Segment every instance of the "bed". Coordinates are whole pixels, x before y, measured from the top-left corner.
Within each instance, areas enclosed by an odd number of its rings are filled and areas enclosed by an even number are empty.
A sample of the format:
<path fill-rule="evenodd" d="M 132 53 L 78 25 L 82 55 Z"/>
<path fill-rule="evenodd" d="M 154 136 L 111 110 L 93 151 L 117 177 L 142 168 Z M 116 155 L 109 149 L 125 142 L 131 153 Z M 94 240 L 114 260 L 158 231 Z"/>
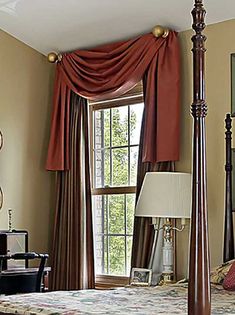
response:
<path fill-rule="evenodd" d="M 54 314 L 80 314 L 84 315 L 97 314 L 111 314 L 115 315 L 130 314 L 148 315 L 153 314 L 187 314 L 187 284 L 157 287 L 135 288 L 125 288 L 103 291 L 94 290 L 74 291 L 63 291 L 51 292 L 42 294 L 38 293 L 6 297 L 0 300 L 0 314 L 39 314 L 43 315 Z M 235 314 L 235 309 L 234 294 L 226 291 L 220 286 L 212 285 L 212 315 L 223 314 Z"/>
<path fill-rule="evenodd" d="M 192 207 L 189 273 L 189 283 L 176 286 L 165 286 L 153 288 L 124 288 L 116 290 L 102 291 L 74 291 L 43 293 L 38 293 L 5 297 L 0 297 L 0 314 L 115 314 L 141 314 L 145 315 L 156 314 L 176 314 L 207 315 L 211 314 L 211 290 L 212 292 L 212 314 L 235 314 L 235 294 L 224 290 L 222 286 L 210 285 L 210 278 L 209 254 L 207 212 L 206 171 L 206 155 L 205 148 L 206 144 L 205 129 L 205 123 L 207 108 L 205 97 L 204 58 L 205 52 L 204 43 L 206 39 L 203 33 L 205 26 L 204 19 L 205 15 L 202 0 L 196 0 L 192 11 L 193 21 L 193 29 L 196 34 L 192 37 L 193 47 L 193 102 L 191 108 L 193 119 L 193 174 Z M 224 246 L 231 247 L 227 242 Z M 229 237 L 226 237 L 226 242 L 228 241 Z"/>
<path fill-rule="evenodd" d="M 226 154 L 225 172 L 226 172 L 225 207 L 225 215 L 224 238 L 224 248 L 223 257 L 224 263 L 235 258 L 234 253 L 234 240 L 233 219 L 233 212 L 235 212 L 233 203 L 232 184 L 233 184 L 232 177 L 232 171 L 234 166 L 232 164 L 232 134 L 231 130 L 232 126 L 232 122 L 231 115 L 227 113 L 225 121 L 225 126 Z"/>

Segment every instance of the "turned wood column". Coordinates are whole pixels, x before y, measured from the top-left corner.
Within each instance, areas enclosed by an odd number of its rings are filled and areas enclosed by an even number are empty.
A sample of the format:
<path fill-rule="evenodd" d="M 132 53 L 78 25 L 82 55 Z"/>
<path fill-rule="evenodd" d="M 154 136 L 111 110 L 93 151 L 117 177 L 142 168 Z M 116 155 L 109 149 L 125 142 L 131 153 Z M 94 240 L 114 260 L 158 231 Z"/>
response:
<path fill-rule="evenodd" d="M 188 306 L 188 314 L 193 315 L 207 315 L 211 314 L 210 272 L 209 263 L 208 226 L 207 221 L 207 198 L 206 175 L 206 151 L 205 146 L 206 142 L 205 131 L 205 119 L 207 112 L 207 106 L 205 100 L 204 58 L 205 52 L 204 43 L 206 38 L 202 33 L 205 27 L 204 18 L 206 13 L 203 7 L 202 0 L 195 0 L 194 10 L 192 10 L 193 22 L 192 26 L 196 34 L 192 37 L 193 47 L 193 102 L 191 108 L 193 119 L 193 169 L 192 202 L 191 235 L 190 252 L 189 275 Z"/>
<path fill-rule="evenodd" d="M 226 176 L 226 181 L 225 204 L 225 215 L 224 238 L 224 249 L 223 258 L 224 262 L 234 259 L 234 235 L 233 231 L 232 198 L 232 172 L 231 149 L 231 142 L 232 138 L 231 125 L 231 119 L 230 114 L 227 114 L 226 117 L 225 121 L 226 133 L 225 131 L 226 139 L 226 162 L 225 166 Z"/>

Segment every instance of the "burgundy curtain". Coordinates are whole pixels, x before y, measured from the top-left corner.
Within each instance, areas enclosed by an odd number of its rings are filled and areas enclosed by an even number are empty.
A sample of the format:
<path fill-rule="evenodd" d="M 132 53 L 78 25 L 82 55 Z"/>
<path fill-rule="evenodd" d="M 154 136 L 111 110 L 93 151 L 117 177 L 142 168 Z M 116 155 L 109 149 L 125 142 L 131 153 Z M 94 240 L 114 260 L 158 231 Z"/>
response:
<path fill-rule="evenodd" d="M 88 99 L 97 100 L 119 96 L 133 87 L 146 75 L 146 95 L 145 99 L 146 117 L 142 157 L 143 161 L 154 163 L 162 161 L 171 161 L 178 160 L 179 156 L 179 49 L 177 34 L 172 30 L 166 38 L 156 38 L 150 33 L 131 40 L 103 46 L 87 51 L 78 50 L 74 52 L 64 54 L 61 61 L 57 64 L 51 132 L 48 154 L 47 165 L 47 170 L 70 170 L 70 162 L 69 130 L 71 115 L 70 97 L 72 91 Z"/>
<path fill-rule="evenodd" d="M 72 92 L 70 102 L 71 109 L 70 112 L 70 118 L 68 128 L 71 166 L 69 171 L 57 171 L 56 196 L 56 208 L 54 228 L 53 252 L 52 275 L 52 290 L 69 290 L 90 288 L 94 288 L 94 264 L 93 241 L 91 204 L 90 178 L 88 136 L 88 128 L 87 101 Z"/>

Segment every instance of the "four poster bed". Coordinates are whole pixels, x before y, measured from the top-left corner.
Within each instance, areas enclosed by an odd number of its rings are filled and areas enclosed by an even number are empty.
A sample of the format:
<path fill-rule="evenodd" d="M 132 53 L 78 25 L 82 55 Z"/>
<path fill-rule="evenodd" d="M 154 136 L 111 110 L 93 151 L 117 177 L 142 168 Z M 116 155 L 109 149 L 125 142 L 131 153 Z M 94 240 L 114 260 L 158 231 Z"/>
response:
<path fill-rule="evenodd" d="M 207 111 L 204 88 L 205 81 L 204 76 L 204 56 L 205 52 L 204 43 L 206 38 L 202 33 L 205 27 L 204 21 L 205 11 L 201 0 L 195 0 L 195 5 L 192 12 L 193 18 L 193 28 L 196 34 L 192 37 L 193 45 L 193 103 L 191 109 L 194 122 L 193 149 L 193 171 L 192 206 L 189 275 L 189 284 L 174 285 L 151 288 L 123 288 L 115 290 L 103 291 L 88 290 L 82 291 L 64 291 L 0 297 L 0 314 L 117 314 L 176 314 L 207 315 L 211 314 L 211 290 L 212 292 L 212 314 L 235 314 L 234 294 L 225 290 L 220 286 L 210 284 L 210 273 L 209 258 L 207 212 L 206 173 L 205 130 L 205 119 Z M 227 198 L 224 260 L 233 259 L 233 233 L 231 205 L 231 191 L 227 190 L 226 198 Z M 226 167 L 228 188 L 231 181 L 231 169 L 228 156 Z M 228 129 L 227 136 L 231 137 Z"/>
<path fill-rule="evenodd" d="M 234 259 L 234 242 L 233 219 L 233 212 L 235 211 L 232 198 L 232 170 L 234 166 L 232 164 L 232 131 L 231 133 L 232 122 L 231 115 L 227 113 L 225 121 L 225 125 L 226 133 L 225 131 L 226 147 L 226 161 L 225 166 L 226 178 L 225 201 L 225 215 L 224 238 L 224 249 L 223 258 L 224 262 Z"/>

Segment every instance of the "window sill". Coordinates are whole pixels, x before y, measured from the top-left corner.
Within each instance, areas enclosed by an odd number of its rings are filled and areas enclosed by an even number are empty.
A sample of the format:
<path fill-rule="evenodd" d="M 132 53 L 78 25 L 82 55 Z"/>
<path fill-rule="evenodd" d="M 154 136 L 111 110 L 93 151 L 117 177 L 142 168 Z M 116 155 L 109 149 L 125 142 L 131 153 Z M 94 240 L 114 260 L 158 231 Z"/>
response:
<path fill-rule="evenodd" d="M 129 284 L 129 277 L 123 276 L 119 276 L 101 275 L 96 275 L 95 286 L 96 289 L 98 289 L 102 290 L 116 288 L 125 286 Z"/>

